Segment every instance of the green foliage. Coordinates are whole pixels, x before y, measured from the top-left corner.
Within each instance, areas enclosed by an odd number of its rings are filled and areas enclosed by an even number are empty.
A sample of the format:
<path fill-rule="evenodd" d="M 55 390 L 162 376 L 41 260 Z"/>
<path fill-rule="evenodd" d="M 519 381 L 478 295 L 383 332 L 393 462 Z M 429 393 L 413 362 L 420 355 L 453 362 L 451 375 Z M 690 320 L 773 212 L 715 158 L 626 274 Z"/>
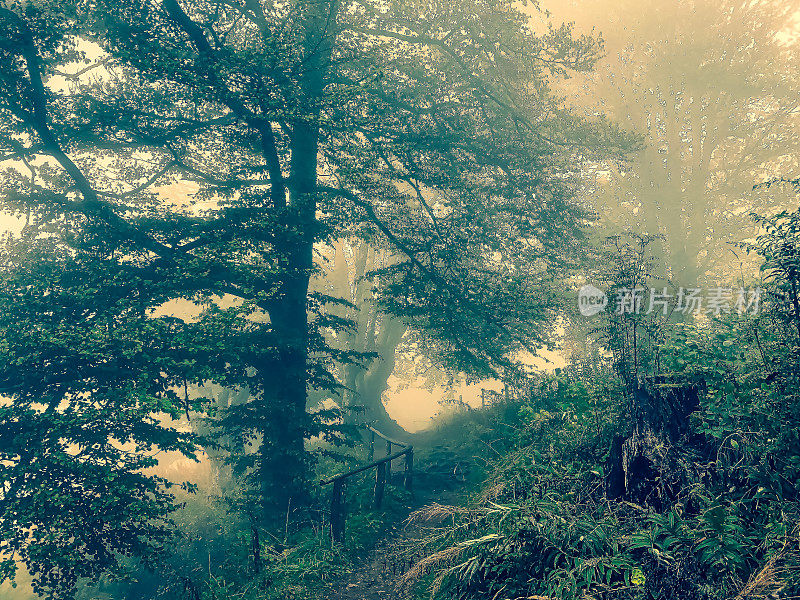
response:
<path fill-rule="evenodd" d="M 308 532 L 285 550 L 267 552 L 265 562 L 261 590 L 251 597 L 266 600 L 281 600 L 285 599 L 302 600 L 317 598 L 320 586 L 330 583 L 343 576 L 347 571 L 350 561 L 349 556 L 340 549 L 331 546 L 329 537 L 323 530 L 316 533 Z M 207 596 L 208 600 L 220 600 L 230 597 L 213 579 Z M 240 581 L 238 585 L 231 588 L 241 595 L 243 589 L 247 590 L 247 583 Z"/>
<path fill-rule="evenodd" d="M 337 413 L 308 405 L 309 389 L 326 398 L 342 391 L 342 367 L 373 355 L 329 342 L 353 324 L 330 307 L 351 307 L 346 300 L 311 290 L 310 279 L 321 272 L 316 257 L 321 246 L 352 237 L 389 250 L 398 259 L 380 273 L 386 282 L 383 307 L 431 338 L 430 353 L 451 364 L 484 374 L 508 364 L 507 353 L 538 341 L 556 305 L 554 280 L 576 257 L 585 212 L 574 199 L 580 162 L 627 145 L 627 138 L 602 118 L 590 123 L 569 112 L 550 88 L 550 80 L 591 68 L 601 54 L 600 41 L 564 26 L 536 34 L 515 2 L 474 0 L 421 7 L 413 2 L 222 2 L 42 1 L 5 3 L 0 9 L 0 131 L 1 207 L 26 219 L 21 237 L 10 239 L 5 263 L 13 274 L 5 302 L 22 301 L 32 310 L 50 303 L 48 286 L 30 281 L 63 258 L 74 267 L 73 302 L 19 321 L 31 330 L 18 334 L 9 309 L 2 354 L 12 406 L 3 412 L 10 430 L 2 451 L 18 472 L 8 476 L 36 487 L 8 490 L 10 506 L 51 491 L 54 483 L 30 478 L 27 442 L 43 457 L 56 456 L 73 471 L 112 463 L 121 479 L 88 496 L 152 498 L 130 503 L 128 517 L 110 528 L 126 539 L 90 551 L 59 525 L 46 510 L 16 521 L 12 508 L 1 524 L 14 540 L 9 550 L 70 586 L 78 576 L 94 577 L 115 567 L 114 552 L 141 553 L 150 546 L 148 526 L 171 511 L 161 480 L 142 474 L 151 451 L 194 448 L 155 419 L 163 413 L 173 418 L 180 406 L 177 388 L 212 383 L 247 394 L 227 407 L 215 402 L 206 429 L 217 453 L 225 452 L 246 490 L 239 507 L 262 527 L 273 527 L 289 507 L 309 503 L 313 456 L 305 450 L 306 441 L 320 436 L 333 447 L 346 441 Z M 183 300 L 201 314 L 172 319 L 153 315 L 170 300 Z M 88 418 L 67 435 L 72 407 L 60 412 L 61 401 L 79 405 Z M 66 504 L 83 505 L 83 487 L 65 483 Z M 125 428 L 96 414 L 102 405 L 119 410 Z M 37 376 L 64 387 L 37 396 Z M 95 371 L 122 368 L 87 383 L 84 362 Z M 64 569 L 35 565 L 40 550 Z M 84 462 L 66 449 L 72 445 L 93 455 Z M 38 344 L 62 354 L 36 358 Z M 37 430 L 14 434 L 24 420 Z M 51 533 L 62 541 L 45 553 Z M 136 453 L 113 447 L 133 443 Z M 13 560 L 1 575 L 12 575 Z"/>
<path fill-rule="evenodd" d="M 480 498 L 471 507 L 427 507 L 414 516 L 439 527 L 423 542 L 428 556 L 406 576 L 409 581 L 424 581 L 438 598 L 524 597 L 665 600 L 674 598 L 708 600 L 792 597 L 800 592 L 800 477 L 799 412 L 796 351 L 797 337 L 792 280 L 796 247 L 796 214 L 775 217 L 752 249 L 766 259 L 765 299 L 759 315 L 732 313 L 667 327 L 658 346 L 660 378 L 653 380 L 653 394 L 687 386 L 702 390 L 685 432 L 673 441 L 657 432 L 643 433 L 629 422 L 626 383 L 611 376 L 606 382 L 559 379 L 518 408 L 523 425 L 510 435 L 515 441 L 497 444 L 512 449 L 495 463 L 495 471 L 484 484 Z M 606 492 L 615 438 L 629 437 L 622 448 L 626 479 L 647 476 L 625 461 L 625 454 L 652 445 L 654 480 L 642 485 L 663 486 L 661 501 L 639 504 L 626 495 L 610 497 Z"/>
<path fill-rule="evenodd" d="M 502 592 L 516 598 L 534 595 L 567 600 L 584 595 L 597 598 L 683 598 L 728 599 L 767 568 L 785 567 L 777 581 L 763 583 L 771 590 L 787 585 L 786 592 L 800 586 L 800 574 L 796 567 L 798 559 L 797 507 L 760 492 L 740 496 L 727 496 L 720 485 L 712 490 L 696 489 L 691 496 L 691 512 L 680 501 L 657 513 L 634 504 L 608 502 L 603 495 L 603 472 L 590 461 L 551 462 L 529 447 L 515 456 L 485 490 L 491 496 L 477 506 L 454 514 L 455 523 L 433 536 L 428 561 L 434 592 L 441 598 L 486 598 Z M 706 496 L 710 490 L 720 497 Z"/>
<path fill-rule="evenodd" d="M 177 350 L 186 331 L 184 324 L 167 319 L 149 319 L 143 299 L 144 287 L 126 278 L 112 262 L 95 255 L 80 261 L 47 242 L 31 248 L 4 249 L 4 257 L 27 268 L 6 269 L 0 277 L 0 389 L 6 399 L 0 407 L 0 477 L 4 484 L 0 515 L 2 579 L 13 578 L 18 559 L 23 561 L 33 578 L 34 590 L 50 598 L 68 597 L 79 578 L 97 578 L 101 573 L 123 571 L 123 559 L 132 557 L 153 564 L 173 534 L 170 513 L 176 508 L 166 479 L 149 474 L 159 452 L 178 452 L 194 458 L 198 438 L 172 424 L 184 411 L 197 410 L 198 404 L 178 395 L 176 388 L 186 380 L 189 356 Z M 107 293 L 97 298 L 99 286 Z"/>

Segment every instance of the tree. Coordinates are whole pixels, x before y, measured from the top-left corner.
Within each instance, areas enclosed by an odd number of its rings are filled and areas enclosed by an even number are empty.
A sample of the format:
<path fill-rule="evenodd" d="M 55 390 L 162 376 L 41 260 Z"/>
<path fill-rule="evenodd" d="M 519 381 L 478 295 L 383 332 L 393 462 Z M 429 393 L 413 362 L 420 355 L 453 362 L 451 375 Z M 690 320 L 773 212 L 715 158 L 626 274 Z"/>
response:
<path fill-rule="evenodd" d="M 181 3 L 165 0 L 140 3 L 32 3 L 0 9 L 3 27 L 0 87 L 4 157 L 18 166 L 7 173 L 5 206 L 32 213 L 32 231 L 49 231 L 30 240 L 39 248 L 50 235 L 79 261 L 89 260 L 77 250 L 87 237 L 126 278 L 159 287 L 141 301 L 146 310 L 169 298 L 189 298 L 205 308 L 184 344 L 192 359 L 189 380 L 249 388 L 249 400 L 226 411 L 220 423 L 257 449 L 240 458 L 260 498 L 265 522 L 277 507 L 304 502 L 310 465 L 303 441 L 324 432 L 324 419 L 314 419 L 307 410 L 308 388 L 336 388 L 331 362 L 358 359 L 358 352 L 330 348 L 324 334 L 348 325 L 327 308 L 343 301 L 311 290 L 315 245 L 356 234 L 392 247 L 403 258 L 385 269 L 385 308 L 432 337 L 442 358 L 468 370 L 490 372 L 509 366 L 508 353 L 540 338 L 555 298 L 549 287 L 578 251 L 584 215 L 572 199 L 576 162 L 627 141 L 610 127 L 579 122 L 549 93 L 548 78 L 591 67 L 600 52 L 596 39 L 572 38 L 566 26 L 536 37 L 512 3 L 472 1 L 454 4 L 302 2 L 288 4 L 248 1 Z M 201 186 L 192 205 L 163 197 L 165 185 L 188 180 Z M 94 296 L 99 300 L 109 291 L 101 284 Z M 220 295 L 236 300 L 221 306 Z"/>
<path fill-rule="evenodd" d="M 20 242 L 2 254 L 4 262 L 25 267 L 5 270 L 0 277 L 0 333 L 3 341 L 0 356 L 0 392 L 6 400 L 0 406 L 0 541 L 1 579 L 12 578 L 21 560 L 32 576 L 34 591 L 49 598 L 68 597 L 78 579 L 118 571 L 126 558 L 138 559 L 152 566 L 173 534 L 169 513 L 176 508 L 166 480 L 146 472 L 157 463 L 157 452 L 176 451 L 194 458 L 198 439 L 172 426 L 169 421 L 196 407 L 175 392 L 187 369 L 184 351 L 187 328 L 181 321 L 149 318 L 140 308 L 145 282 L 127 277 L 113 258 L 85 250 L 78 259 L 48 239 L 32 246 Z"/>
<path fill-rule="evenodd" d="M 397 350 L 407 330 L 407 326 L 398 318 L 382 311 L 378 301 L 379 283 L 372 274 L 375 270 L 392 261 L 389 253 L 372 247 L 367 242 L 355 240 L 349 243 L 340 242 L 335 245 L 331 267 L 320 280 L 320 285 L 326 286 L 329 294 L 348 300 L 353 306 L 343 306 L 341 316 L 352 322 L 352 327 L 336 336 L 334 343 L 337 347 L 363 353 L 365 360 L 349 362 L 340 366 L 340 378 L 343 386 L 341 397 L 347 418 L 372 423 L 388 436 L 402 435 L 404 431 L 388 414 L 383 403 L 383 394 L 388 387 L 388 381 L 394 370 Z"/>
<path fill-rule="evenodd" d="M 572 88 L 580 103 L 605 112 L 644 136 L 644 147 L 629 165 L 603 173 L 590 191 L 592 201 L 613 234 L 627 229 L 664 237 L 662 258 L 676 284 L 696 285 L 713 270 L 725 269 L 732 259 L 728 244 L 742 239 L 741 230 L 751 227 L 746 216 L 751 210 L 766 211 L 780 205 L 781 197 L 752 193 L 753 184 L 780 173 L 796 170 L 797 46 L 780 35 L 790 29 L 795 9 L 790 3 L 770 0 L 743 2 L 738 0 L 662 2 L 652 6 L 633 2 L 611 3 L 588 0 L 570 15 L 586 26 L 603 30 L 609 56 L 603 65 Z"/>

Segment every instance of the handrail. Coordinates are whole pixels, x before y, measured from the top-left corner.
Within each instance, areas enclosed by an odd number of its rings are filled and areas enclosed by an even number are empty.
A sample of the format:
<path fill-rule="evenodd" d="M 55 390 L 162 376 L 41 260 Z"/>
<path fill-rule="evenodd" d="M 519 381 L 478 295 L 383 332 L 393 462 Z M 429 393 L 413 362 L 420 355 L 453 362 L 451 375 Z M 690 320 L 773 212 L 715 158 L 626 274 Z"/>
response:
<path fill-rule="evenodd" d="M 387 469 L 391 475 L 391 461 L 405 455 L 405 463 L 403 477 L 404 486 L 408 491 L 412 491 L 413 455 L 413 446 L 390 438 L 371 426 L 365 426 L 371 433 L 369 452 L 369 463 L 346 472 L 320 481 L 321 487 L 333 483 L 331 498 L 330 518 L 331 536 L 334 543 L 341 542 L 343 535 L 346 515 L 345 498 L 343 493 L 344 481 L 354 475 L 375 468 L 376 472 L 376 477 L 374 489 L 374 507 L 379 509 L 382 503 L 387 476 Z M 372 460 L 374 455 L 374 443 L 376 435 L 386 442 L 386 456 L 376 460 Z M 402 450 L 392 453 L 392 445 L 402 446 Z"/>
<path fill-rule="evenodd" d="M 351 476 L 396 459 L 414 449 L 410 446 L 406 446 L 405 448 L 395 453 L 367 464 L 361 466 L 348 472 L 337 475 L 327 479 L 320 480 L 319 485 L 324 486 L 339 480 L 344 479 Z"/>
<path fill-rule="evenodd" d="M 410 444 L 403 442 L 397 441 L 390 438 L 373 427 L 367 424 L 366 429 L 374 433 L 379 437 L 388 442 L 395 445 L 406 447 L 410 447 Z"/>

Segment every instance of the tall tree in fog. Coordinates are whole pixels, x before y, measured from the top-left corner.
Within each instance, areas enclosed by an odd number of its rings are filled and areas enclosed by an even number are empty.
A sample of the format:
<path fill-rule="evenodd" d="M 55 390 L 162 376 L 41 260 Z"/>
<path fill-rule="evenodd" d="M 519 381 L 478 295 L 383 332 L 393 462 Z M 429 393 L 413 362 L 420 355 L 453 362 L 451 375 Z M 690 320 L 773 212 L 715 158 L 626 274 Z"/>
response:
<path fill-rule="evenodd" d="M 586 83 L 592 105 L 599 95 L 601 109 L 644 136 L 644 150 L 623 170 L 601 178 L 591 191 L 598 208 L 612 231 L 631 229 L 665 236 L 665 260 L 676 282 L 686 285 L 694 284 L 708 272 L 733 258 L 726 243 L 746 237 L 741 230 L 748 226 L 748 211 L 763 209 L 770 198 L 752 193 L 752 185 L 778 173 L 796 172 L 798 141 L 798 48 L 780 35 L 792 27 L 796 6 L 786 1 L 703 0 L 647 3 L 633 2 L 588 2 L 573 3 L 576 19 L 605 33 L 608 57 Z"/>
<path fill-rule="evenodd" d="M 340 396 L 344 408 L 348 410 L 346 417 L 359 421 L 372 423 L 387 435 L 394 436 L 401 434 L 403 430 L 388 414 L 383 403 L 383 394 L 386 390 L 395 365 L 395 354 L 406 331 L 407 327 L 401 319 L 382 310 L 378 298 L 380 293 L 378 279 L 372 275 L 375 270 L 390 263 L 393 259 L 389 252 L 374 247 L 364 241 L 336 242 L 329 269 L 323 269 L 324 275 L 320 282 L 330 294 L 348 300 L 352 305 L 339 308 L 340 314 L 352 323 L 351 327 L 336 334 L 335 345 L 340 348 L 353 350 L 364 354 L 367 360 L 344 362 L 339 367 L 340 377 L 343 387 Z"/>
<path fill-rule="evenodd" d="M 325 335 L 348 325 L 326 308 L 342 301 L 310 290 L 315 245 L 357 235 L 392 248 L 402 258 L 384 269 L 383 308 L 431 337 L 440 358 L 469 371 L 490 372 L 508 366 L 508 352 L 535 342 L 548 322 L 553 297 L 548 287 L 577 248 L 583 216 L 574 201 L 570 177 L 592 148 L 605 150 L 618 139 L 609 128 L 588 126 L 564 111 L 549 91 L 548 81 L 572 69 L 590 69 L 600 51 L 596 39 L 573 39 L 567 27 L 534 35 L 512 2 L 472 1 L 438 4 L 325 1 L 285 3 L 163 0 L 138 3 L 29 2 L 0 9 L 0 139 L 6 161 L 14 161 L 4 180 L 4 206 L 30 215 L 24 239 L 11 242 L 9 253 L 21 243 L 29 262 L 54 252 L 88 274 L 68 281 L 73 311 L 94 316 L 116 281 L 141 316 L 170 298 L 186 297 L 204 306 L 204 313 L 178 337 L 162 331 L 170 359 L 154 363 L 166 379 L 150 391 L 153 398 L 166 398 L 172 381 L 248 386 L 250 398 L 226 411 L 222 424 L 241 433 L 257 451 L 247 453 L 241 465 L 261 501 L 265 519 L 277 507 L 302 501 L 310 471 L 303 441 L 324 431 L 307 409 L 308 388 L 335 386 L 330 360 L 356 358 L 356 352 L 329 347 Z M 46 294 L 60 283 L 29 286 L 30 266 L 8 254 L 9 302 L 27 292 Z M 82 371 L 58 380 L 68 398 L 94 405 L 95 388 Z M 191 180 L 200 187 L 194 198 L 169 198 L 167 183 Z M 57 305 L 40 319 L 69 324 L 71 318 Z M 85 453 L 61 455 L 77 467 L 98 448 L 85 443 Z M 149 414 L 172 410 L 178 396 L 166 404 L 148 400 Z M 4 390 L 16 404 L 26 394 L 24 382 Z M 25 348 L 4 347 L 9 370 Z M 25 522 L 5 521 L 24 541 Z M 52 357 L 37 363 L 44 373 L 54 364 Z M 12 444 L 2 459 L 18 462 Z M 55 327 L 54 337 L 81 333 Z M 138 407 L 143 399 L 132 393 L 125 400 Z M 142 442 L 147 449 L 160 443 L 157 436 Z M 221 305 L 213 299 L 226 295 L 234 301 Z M 140 357 L 134 343 L 125 356 Z M 102 348 L 92 362 L 104 364 Z M 84 280 L 92 293 L 79 293 Z M 7 496 L 4 507 L 21 499 Z M 54 345 L 66 353 L 69 342 Z"/>

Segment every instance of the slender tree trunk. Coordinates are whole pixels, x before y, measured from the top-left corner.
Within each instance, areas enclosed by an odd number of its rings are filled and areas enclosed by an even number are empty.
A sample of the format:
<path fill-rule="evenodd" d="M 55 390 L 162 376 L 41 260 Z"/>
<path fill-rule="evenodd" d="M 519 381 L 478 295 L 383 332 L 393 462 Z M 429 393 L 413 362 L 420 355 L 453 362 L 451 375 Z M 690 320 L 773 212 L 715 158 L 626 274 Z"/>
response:
<path fill-rule="evenodd" d="M 375 426 L 386 435 L 401 437 L 407 433 L 387 412 L 382 400 L 383 394 L 388 388 L 388 380 L 394 370 L 396 359 L 396 350 L 406 330 L 405 325 L 384 314 L 376 345 L 379 356 L 360 379 L 360 384 L 357 388 L 358 397 L 366 410 L 365 418 L 375 422 Z"/>

